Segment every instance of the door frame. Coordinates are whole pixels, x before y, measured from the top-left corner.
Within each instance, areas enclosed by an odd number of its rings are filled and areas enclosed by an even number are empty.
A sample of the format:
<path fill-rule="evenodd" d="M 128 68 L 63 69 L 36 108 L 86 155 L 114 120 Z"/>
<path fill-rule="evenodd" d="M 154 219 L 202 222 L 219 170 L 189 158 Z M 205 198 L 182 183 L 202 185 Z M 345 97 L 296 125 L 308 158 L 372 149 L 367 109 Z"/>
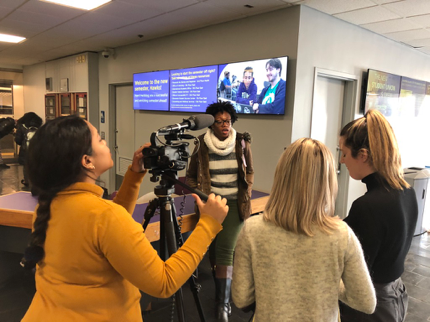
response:
<path fill-rule="evenodd" d="M 108 110 L 108 118 L 107 116 L 108 124 L 108 139 L 109 137 L 108 145 L 111 151 L 114 151 L 115 155 L 113 157 L 114 165 L 109 172 L 108 181 L 109 179 L 108 187 L 108 191 L 112 192 L 115 191 L 116 179 L 116 160 L 117 148 L 116 150 L 117 142 L 117 138 L 116 133 L 117 129 L 116 116 L 116 91 L 117 87 L 129 86 L 133 86 L 133 82 L 128 82 L 124 83 L 117 83 L 109 84 L 108 93 L 109 97 Z"/>
<path fill-rule="evenodd" d="M 312 98 L 312 113 L 310 127 L 311 127 L 310 132 L 312 136 L 312 126 L 314 113 L 313 112 L 316 102 L 316 98 L 317 80 L 319 76 L 333 79 L 345 81 L 343 105 L 341 120 L 341 128 L 344 126 L 355 118 L 356 112 L 356 106 L 358 103 L 358 78 L 356 75 L 315 67 L 315 68 Z M 349 174 L 338 182 L 338 189 L 344 189 L 343 199 L 337 205 L 341 204 L 341 209 L 338 209 L 338 213 L 345 214 L 346 217 L 348 203 L 349 181 Z M 340 162 L 339 152 L 335 157 L 336 162 Z M 338 130 L 339 133 L 341 129 Z"/>

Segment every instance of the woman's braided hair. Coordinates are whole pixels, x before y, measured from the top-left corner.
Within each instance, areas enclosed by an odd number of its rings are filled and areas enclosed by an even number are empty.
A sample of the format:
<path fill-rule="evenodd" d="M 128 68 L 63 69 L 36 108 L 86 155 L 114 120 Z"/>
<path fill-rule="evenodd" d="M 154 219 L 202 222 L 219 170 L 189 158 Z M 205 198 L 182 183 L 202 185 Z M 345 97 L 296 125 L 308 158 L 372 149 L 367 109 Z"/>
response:
<path fill-rule="evenodd" d="M 51 215 L 50 210 L 51 202 L 58 193 L 72 184 L 79 181 L 86 171 L 81 162 L 83 156 L 92 154 L 91 141 L 91 132 L 86 122 L 79 117 L 73 116 L 60 117 L 48 122 L 38 129 L 32 140 L 28 150 L 28 160 L 27 165 L 29 173 L 29 179 L 31 184 L 38 192 L 38 206 L 29 244 L 25 251 L 24 257 L 21 264 L 25 268 L 32 269 L 45 256 L 44 245 L 46 239 L 49 220 Z"/>

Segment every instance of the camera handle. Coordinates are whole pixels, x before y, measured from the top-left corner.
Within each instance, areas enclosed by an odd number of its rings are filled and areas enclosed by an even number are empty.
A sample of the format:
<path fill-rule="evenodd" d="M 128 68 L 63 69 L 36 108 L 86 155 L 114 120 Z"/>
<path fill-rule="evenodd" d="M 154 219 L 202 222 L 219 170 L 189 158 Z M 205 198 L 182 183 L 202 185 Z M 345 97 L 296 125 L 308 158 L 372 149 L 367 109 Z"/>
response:
<path fill-rule="evenodd" d="M 168 257 L 166 251 L 166 242 L 169 257 L 176 252 L 178 248 L 182 246 L 184 242 L 177 219 L 175 206 L 171 195 L 174 191 L 174 185 L 167 184 L 173 181 L 181 185 L 199 195 L 203 199 L 207 202 L 207 195 L 197 190 L 192 188 L 178 180 L 174 172 L 173 177 L 167 173 L 162 173 L 160 184 L 154 188 L 154 193 L 158 197 L 149 202 L 148 206 L 145 211 L 144 218 L 143 229 L 146 229 L 157 208 L 160 208 L 160 257 L 165 261 Z M 202 286 L 197 283 L 195 273 L 188 280 L 190 285 L 200 318 L 202 322 L 206 321 L 198 294 Z M 185 317 L 183 301 L 182 286 L 175 294 L 175 301 L 177 309 L 178 319 L 181 322 L 185 322 Z"/>
<path fill-rule="evenodd" d="M 193 193 L 197 194 L 201 199 L 201 200 L 206 201 L 208 200 L 208 195 L 197 189 L 192 188 L 175 177 L 170 176 L 166 176 L 166 179 L 172 182 L 176 183 L 185 188 Z"/>

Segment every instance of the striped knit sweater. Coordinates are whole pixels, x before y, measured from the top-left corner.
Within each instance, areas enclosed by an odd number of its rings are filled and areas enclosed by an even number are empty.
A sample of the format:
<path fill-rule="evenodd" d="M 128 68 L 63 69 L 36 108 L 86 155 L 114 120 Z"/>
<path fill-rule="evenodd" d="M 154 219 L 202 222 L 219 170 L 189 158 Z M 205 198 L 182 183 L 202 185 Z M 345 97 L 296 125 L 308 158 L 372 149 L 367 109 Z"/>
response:
<path fill-rule="evenodd" d="M 224 197 L 229 200 L 236 200 L 238 191 L 238 164 L 236 156 L 235 144 L 236 138 L 236 132 L 234 128 L 231 128 L 229 135 L 226 139 L 222 141 L 218 139 L 210 129 L 205 134 L 204 139 L 209 151 L 209 171 L 211 179 L 211 192 Z"/>
<path fill-rule="evenodd" d="M 211 179 L 211 191 L 216 194 L 224 197 L 228 200 L 233 200 L 237 199 L 238 189 L 238 166 L 236 157 L 235 148 L 231 153 L 225 156 L 219 155 L 211 151 L 209 154 L 209 168 Z"/>

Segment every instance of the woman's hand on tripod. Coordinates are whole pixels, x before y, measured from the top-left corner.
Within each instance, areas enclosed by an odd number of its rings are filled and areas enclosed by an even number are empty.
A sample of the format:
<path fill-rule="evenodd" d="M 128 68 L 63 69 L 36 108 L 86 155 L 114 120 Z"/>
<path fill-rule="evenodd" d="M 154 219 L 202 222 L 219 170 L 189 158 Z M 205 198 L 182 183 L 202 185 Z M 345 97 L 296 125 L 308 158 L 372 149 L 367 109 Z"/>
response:
<path fill-rule="evenodd" d="M 203 203 L 199 196 L 195 194 L 192 194 L 196 201 L 197 206 L 199 207 L 200 212 L 208 215 L 216 219 L 221 225 L 224 220 L 228 212 L 229 208 L 226 204 L 227 204 L 227 200 L 218 195 L 211 193 L 208 198 L 207 202 Z"/>
<path fill-rule="evenodd" d="M 146 143 L 140 147 L 139 148 L 139 149 L 135 151 L 133 158 L 131 169 L 132 171 L 137 173 L 144 172 L 145 170 L 143 163 L 143 155 L 142 150 L 145 148 L 149 147 L 151 145 L 150 143 Z"/>

